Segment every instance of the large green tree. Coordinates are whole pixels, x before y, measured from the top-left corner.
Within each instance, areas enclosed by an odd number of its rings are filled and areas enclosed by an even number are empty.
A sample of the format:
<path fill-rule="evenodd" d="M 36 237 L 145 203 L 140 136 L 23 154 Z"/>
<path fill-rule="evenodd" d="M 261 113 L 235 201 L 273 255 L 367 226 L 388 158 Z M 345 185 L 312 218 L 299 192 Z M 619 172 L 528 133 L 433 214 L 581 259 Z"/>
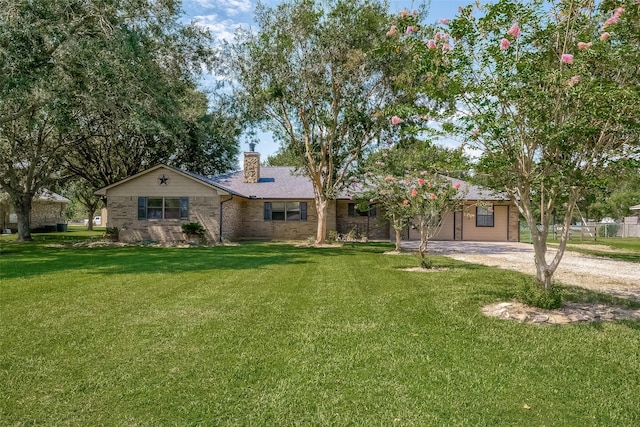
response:
<path fill-rule="evenodd" d="M 386 6 L 376 1 L 366 0 L 351 1 L 335 0 L 324 2 L 309 0 L 289 0 L 273 8 L 262 6 L 257 7 L 256 18 L 259 28 L 256 33 L 245 33 L 234 47 L 233 66 L 239 89 L 238 95 L 270 125 L 276 136 L 284 144 L 286 152 L 293 152 L 300 161 L 301 170 L 313 183 L 318 222 L 316 242 L 321 243 L 327 237 L 327 206 L 343 185 L 368 146 L 376 142 L 380 129 L 389 123 L 383 111 L 394 102 L 392 70 L 402 62 L 394 55 L 388 54 L 388 42 L 384 34 L 388 19 Z"/>
<path fill-rule="evenodd" d="M 640 5 L 635 1 L 620 2 L 602 1 L 596 6 L 592 0 L 526 1 L 502 0 L 492 4 L 466 6 L 453 21 L 443 20 L 439 29 L 420 35 L 423 39 L 420 58 L 438 56 L 444 66 L 431 79 L 441 83 L 456 100 L 457 113 L 452 121 L 456 131 L 483 153 L 476 170 L 495 187 L 508 191 L 532 231 L 538 282 L 547 290 L 552 286 L 552 279 L 565 251 L 571 221 L 576 203 L 589 188 L 598 183 L 614 162 L 639 156 L 640 123 L 637 108 L 640 103 L 639 77 L 640 41 Z M 547 231 L 556 213 L 560 213 L 563 230 L 558 250 L 549 258 L 547 251 Z M 425 93 L 432 93 L 436 88 L 425 84 Z"/>
<path fill-rule="evenodd" d="M 0 0 L 0 151 L 4 152 L 0 166 L 0 186 L 10 195 L 18 217 L 18 240 L 30 240 L 29 214 L 33 195 L 63 175 L 63 166 L 100 187 L 137 171 L 155 160 L 172 158 L 188 121 L 184 112 L 190 101 L 202 63 L 209 60 L 208 35 L 194 26 L 181 23 L 179 0 L 125 0 L 114 2 L 105 0 L 19 1 Z"/>

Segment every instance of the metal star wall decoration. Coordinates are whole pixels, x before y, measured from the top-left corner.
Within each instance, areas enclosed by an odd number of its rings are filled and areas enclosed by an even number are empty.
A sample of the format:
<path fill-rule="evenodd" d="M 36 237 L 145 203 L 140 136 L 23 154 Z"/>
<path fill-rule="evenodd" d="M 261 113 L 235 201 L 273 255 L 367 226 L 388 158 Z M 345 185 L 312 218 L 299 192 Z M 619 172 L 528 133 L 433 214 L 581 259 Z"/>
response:
<path fill-rule="evenodd" d="M 163 174 L 162 176 L 158 178 L 159 185 L 168 185 L 169 178 L 167 177 Z"/>

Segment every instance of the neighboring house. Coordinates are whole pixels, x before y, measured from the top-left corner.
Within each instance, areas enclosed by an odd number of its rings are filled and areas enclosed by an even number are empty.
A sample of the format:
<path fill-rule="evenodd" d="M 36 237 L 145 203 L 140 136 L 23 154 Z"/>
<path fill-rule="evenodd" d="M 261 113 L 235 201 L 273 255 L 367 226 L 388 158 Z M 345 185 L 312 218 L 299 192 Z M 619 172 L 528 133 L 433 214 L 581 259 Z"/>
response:
<path fill-rule="evenodd" d="M 41 194 L 35 197 L 32 203 L 31 218 L 31 231 L 35 232 L 42 231 L 60 231 L 66 227 L 61 227 L 67 223 L 66 212 L 67 205 L 70 201 L 66 198 L 56 193 L 44 189 Z M 3 198 L 4 202 L 0 202 L 0 226 L 2 232 L 8 230 L 17 231 L 17 216 L 13 207 L 11 206 L 8 198 Z"/>
<path fill-rule="evenodd" d="M 292 167 L 261 167 L 259 153 L 251 151 L 244 154 L 244 170 L 214 177 L 207 177 L 164 165 L 159 165 L 97 191 L 96 193 L 105 199 L 108 213 L 107 226 L 120 228 L 120 239 L 124 241 L 182 241 L 181 223 L 198 222 L 205 227 L 207 241 L 250 239 L 305 239 L 316 235 L 317 221 L 312 184 L 308 178 L 295 173 Z M 464 212 L 459 212 L 444 226 L 441 239 L 486 240 L 518 240 L 518 210 L 504 197 L 493 198 L 476 187 L 469 186 L 469 195 L 488 201 L 483 208 L 475 207 L 475 198 L 468 198 Z M 371 204 L 368 211 L 360 212 L 353 200 L 345 196 L 329 203 L 326 229 L 344 233 L 354 230 L 358 234 L 376 240 L 388 240 L 392 234 L 388 223 L 377 210 L 375 204 Z M 408 232 L 407 238 L 413 238 L 415 233 Z"/>

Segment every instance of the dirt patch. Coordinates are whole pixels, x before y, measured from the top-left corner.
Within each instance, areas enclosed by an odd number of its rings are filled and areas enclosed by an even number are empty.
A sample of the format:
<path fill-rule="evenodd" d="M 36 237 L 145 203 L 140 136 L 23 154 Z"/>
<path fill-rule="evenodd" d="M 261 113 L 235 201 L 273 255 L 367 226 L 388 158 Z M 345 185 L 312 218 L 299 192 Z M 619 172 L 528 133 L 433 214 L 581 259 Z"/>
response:
<path fill-rule="evenodd" d="M 419 267 L 410 267 L 406 268 L 399 269 L 402 271 L 416 272 L 425 273 L 440 272 L 449 270 L 449 268 L 430 268 L 430 269 Z"/>

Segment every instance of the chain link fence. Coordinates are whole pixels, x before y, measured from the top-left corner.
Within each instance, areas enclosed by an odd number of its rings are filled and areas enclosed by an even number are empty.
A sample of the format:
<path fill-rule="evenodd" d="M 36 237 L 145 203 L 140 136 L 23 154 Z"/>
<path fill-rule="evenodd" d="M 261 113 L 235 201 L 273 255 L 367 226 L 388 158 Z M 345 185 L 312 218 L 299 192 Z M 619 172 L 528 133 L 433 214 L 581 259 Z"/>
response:
<path fill-rule="evenodd" d="M 640 223 L 634 220 L 628 220 L 621 222 L 609 222 L 603 223 L 591 222 L 570 226 L 569 235 L 569 240 L 596 240 L 599 238 L 617 238 L 640 237 Z M 562 225 L 549 226 L 548 235 L 548 240 L 556 240 L 560 238 L 562 231 Z M 521 222 L 520 235 L 521 233 L 521 241 L 531 243 L 531 235 L 529 227 L 523 222 Z"/>

